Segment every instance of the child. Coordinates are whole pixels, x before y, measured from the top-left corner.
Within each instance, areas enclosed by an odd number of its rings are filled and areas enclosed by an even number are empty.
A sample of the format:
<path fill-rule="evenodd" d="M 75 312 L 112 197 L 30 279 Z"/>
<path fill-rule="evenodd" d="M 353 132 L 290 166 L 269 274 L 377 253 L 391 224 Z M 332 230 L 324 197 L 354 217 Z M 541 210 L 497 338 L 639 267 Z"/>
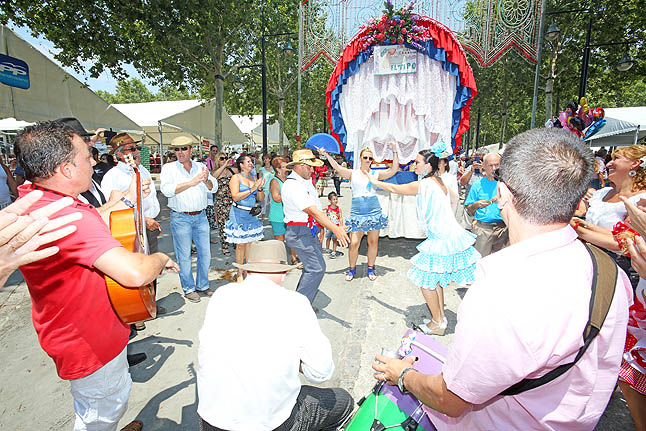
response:
<path fill-rule="evenodd" d="M 328 195 L 328 199 L 330 203 L 326 209 L 326 213 L 331 222 L 337 225 L 342 225 L 342 219 L 341 210 L 338 204 L 338 196 L 336 192 L 330 192 Z M 325 235 L 327 239 L 325 248 L 327 253 L 330 253 L 330 258 L 335 258 L 344 254 L 341 252 L 337 252 L 337 244 L 338 242 L 336 237 L 331 231 L 327 231 Z M 330 239 L 333 243 L 333 249 L 331 250 L 329 249 L 330 245 Z"/>

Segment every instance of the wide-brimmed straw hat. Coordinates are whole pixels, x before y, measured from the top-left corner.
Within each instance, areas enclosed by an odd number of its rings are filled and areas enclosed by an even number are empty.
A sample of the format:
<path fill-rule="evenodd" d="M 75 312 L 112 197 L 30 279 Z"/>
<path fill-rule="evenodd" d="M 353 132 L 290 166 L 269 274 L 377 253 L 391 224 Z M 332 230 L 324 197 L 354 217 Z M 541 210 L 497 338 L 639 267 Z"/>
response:
<path fill-rule="evenodd" d="M 287 168 L 291 168 L 297 164 L 306 164 L 310 166 L 317 167 L 323 166 L 323 162 L 315 157 L 313 153 L 310 149 L 301 149 L 293 152 L 292 161 L 287 164 Z"/>
<path fill-rule="evenodd" d="M 277 240 L 268 240 L 250 243 L 248 253 L 247 264 L 232 263 L 236 267 L 250 272 L 271 273 L 276 273 L 289 271 L 298 267 L 298 265 L 291 265 L 287 264 L 287 255 L 284 242 Z"/>

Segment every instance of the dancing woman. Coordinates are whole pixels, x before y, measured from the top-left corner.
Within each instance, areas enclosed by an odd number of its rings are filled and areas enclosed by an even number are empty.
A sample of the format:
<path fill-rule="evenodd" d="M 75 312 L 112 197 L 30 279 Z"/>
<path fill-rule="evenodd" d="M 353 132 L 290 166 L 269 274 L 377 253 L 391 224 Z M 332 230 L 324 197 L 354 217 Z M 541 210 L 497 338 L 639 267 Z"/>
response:
<path fill-rule="evenodd" d="M 374 159 L 372 151 L 368 148 L 363 149 L 360 154 L 359 163 L 359 169 L 353 170 L 340 166 L 333 157 L 327 155 L 325 149 L 319 149 L 319 153 L 326 156 L 331 166 L 338 172 L 340 176 L 351 181 L 352 201 L 350 217 L 345 221 L 351 233 L 351 242 L 349 246 L 349 267 L 346 277 L 346 281 L 351 281 L 356 273 L 356 265 L 360 243 L 365 232 L 367 234 L 368 250 L 367 254 L 368 268 L 367 272 L 368 278 L 372 281 L 376 280 L 375 269 L 375 264 L 378 248 L 379 230 L 387 225 L 388 219 L 383 214 L 375 191 L 368 178 L 383 181 L 395 175 L 399 168 L 398 152 L 395 143 L 390 143 L 394 155 L 392 166 L 388 170 L 371 173 L 370 167 Z"/>
<path fill-rule="evenodd" d="M 432 315 L 432 320 L 424 322 L 418 326 L 425 334 L 444 335 L 447 325 L 447 320 L 444 314 L 444 296 L 443 289 L 451 282 L 463 285 L 474 281 L 473 273 L 480 255 L 473 247 L 475 236 L 462 228 L 456 220 L 452 212 L 449 199 L 449 191 L 438 175 L 438 157 L 430 150 L 423 150 L 416 156 L 415 171 L 421 179 L 407 184 L 397 185 L 378 181 L 373 177 L 369 177 L 372 184 L 392 193 L 411 195 L 417 195 L 417 208 L 418 218 L 427 231 L 428 239 L 416 246 L 419 251 L 411 260 L 413 266 L 408 272 L 408 277 L 416 286 L 420 287 L 428 307 Z"/>
<path fill-rule="evenodd" d="M 249 243 L 263 239 L 263 226 L 256 216 L 259 212 L 254 215 L 250 212 L 258 202 L 264 199 L 262 188 L 264 184 L 264 178 L 256 180 L 252 174 L 253 162 L 248 155 L 244 154 L 238 157 L 236 163 L 239 173 L 233 176 L 229 183 L 229 187 L 233 201 L 228 220 L 225 226 L 225 234 L 227 242 L 236 244 L 235 255 L 236 264 L 243 265 L 248 252 Z M 243 281 L 242 271 L 238 269 L 237 282 Z"/>

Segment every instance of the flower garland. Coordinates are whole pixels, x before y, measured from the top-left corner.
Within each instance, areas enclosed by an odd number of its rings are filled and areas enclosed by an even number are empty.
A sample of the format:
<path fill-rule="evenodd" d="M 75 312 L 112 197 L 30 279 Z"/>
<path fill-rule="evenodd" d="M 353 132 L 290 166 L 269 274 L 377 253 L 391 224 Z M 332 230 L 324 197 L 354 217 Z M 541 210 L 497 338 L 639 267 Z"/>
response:
<path fill-rule="evenodd" d="M 366 25 L 361 26 L 361 30 L 368 29 L 367 33 L 361 40 L 361 51 L 374 49 L 374 45 L 409 44 L 417 50 L 422 50 L 423 46 L 419 42 L 425 42 L 431 39 L 432 37 L 428 28 L 416 25 L 417 21 L 420 19 L 420 15 L 412 12 L 416 2 L 416 0 L 411 1 L 409 5 L 395 11 L 392 0 L 386 0 L 385 4 L 384 15 L 379 19 L 371 18 Z"/>

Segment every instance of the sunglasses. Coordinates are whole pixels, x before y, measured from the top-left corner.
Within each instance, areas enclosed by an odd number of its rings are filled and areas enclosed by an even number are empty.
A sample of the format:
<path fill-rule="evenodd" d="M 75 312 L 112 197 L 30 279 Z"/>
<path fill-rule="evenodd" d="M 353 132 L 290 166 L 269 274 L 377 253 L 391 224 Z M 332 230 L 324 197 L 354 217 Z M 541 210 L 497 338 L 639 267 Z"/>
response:
<path fill-rule="evenodd" d="M 222 156 L 218 158 L 220 159 L 218 160 L 226 160 L 226 157 Z"/>
<path fill-rule="evenodd" d="M 143 148 L 140 146 L 131 146 L 129 147 L 124 147 L 123 152 L 132 152 L 139 151 Z"/>
<path fill-rule="evenodd" d="M 185 146 L 183 147 L 176 147 L 172 150 L 176 151 L 176 152 L 181 150 L 182 151 L 187 151 L 189 147 Z"/>
<path fill-rule="evenodd" d="M 374 158 L 369 156 L 362 156 L 363 159 L 366 160 L 374 161 Z"/>

